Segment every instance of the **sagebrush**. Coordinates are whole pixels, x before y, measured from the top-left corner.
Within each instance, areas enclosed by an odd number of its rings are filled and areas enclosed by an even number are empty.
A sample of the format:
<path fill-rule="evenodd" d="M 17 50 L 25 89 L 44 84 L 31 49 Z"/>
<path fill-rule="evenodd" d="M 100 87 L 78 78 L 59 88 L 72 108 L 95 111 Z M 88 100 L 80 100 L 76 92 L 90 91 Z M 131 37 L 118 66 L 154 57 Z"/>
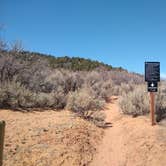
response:
<path fill-rule="evenodd" d="M 147 92 L 146 85 L 144 84 L 142 85 L 137 85 L 132 88 L 132 90 L 127 93 L 123 93 L 119 101 L 119 104 L 123 113 L 135 116 L 142 115 L 149 113 L 150 105 L 149 95 Z M 166 86 L 164 82 L 162 82 L 157 93 L 155 93 L 155 100 L 156 120 L 159 121 L 166 116 L 166 93 L 165 95 L 166 90 Z"/>

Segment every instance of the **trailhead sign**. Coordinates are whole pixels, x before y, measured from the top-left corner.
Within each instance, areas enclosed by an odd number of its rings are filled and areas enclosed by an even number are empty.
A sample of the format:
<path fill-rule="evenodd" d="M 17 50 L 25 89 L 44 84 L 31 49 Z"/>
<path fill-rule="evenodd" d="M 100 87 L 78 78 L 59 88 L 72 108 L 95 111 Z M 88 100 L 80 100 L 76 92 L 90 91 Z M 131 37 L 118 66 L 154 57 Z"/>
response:
<path fill-rule="evenodd" d="M 160 80 L 160 62 L 145 62 L 145 81 L 150 82 L 159 82 Z"/>
<path fill-rule="evenodd" d="M 150 108 L 151 122 L 152 126 L 156 124 L 155 119 L 155 92 L 157 92 L 158 88 L 158 83 L 160 80 L 160 62 L 145 62 L 145 81 L 147 82 L 148 88 L 147 88 L 150 95 Z"/>
<path fill-rule="evenodd" d="M 148 92 L 157 92 L 158 83 L 160 80 L 160 62 L 145 62 L 145 81 L 148 82 Z"/>
<path fill-rule="evenodd" d="M 158 88 L 158 83 L 156 82 L 148 82 L 148 92 L 157 92 Z"/>

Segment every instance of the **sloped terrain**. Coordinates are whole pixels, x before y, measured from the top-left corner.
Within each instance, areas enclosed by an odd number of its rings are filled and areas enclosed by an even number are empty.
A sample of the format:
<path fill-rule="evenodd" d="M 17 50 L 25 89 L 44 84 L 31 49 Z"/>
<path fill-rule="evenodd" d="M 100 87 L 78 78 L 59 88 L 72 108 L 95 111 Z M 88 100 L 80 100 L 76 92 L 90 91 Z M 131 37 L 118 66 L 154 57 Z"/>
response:
<path fill-rule="evenodd" d="M 6 133 L 5 137 L 4 158 L 4 166 L 61 166 L 59 165 L 70 166 L 87 165 L 93 159 L 93 155 L 96 149 L 96 145 L 98 144 L 101 139 L 103 134 L 102 129 L 97 128 L 96 126 L 75 116 L 71 112 L 65 111 L 56 112 L 49 110 L 42 112 L 35 112 L 27 113 L 15 112 L 8 110 L 0 110 L 0 119 L 6 120 Z"/>
<path fill-rule="evenodd" d="M 106 104 L 105 112 L 107 116 L 107 127 L 103 130 L 84 120 L 74 116 L 74 114 L 68 111 L 63 111 L 57 112 L 49 110 L 42 112 L 33 112 L 29 113 L 15 112 L 8 110 L 0 110 L 0 119 L 4 119 L 7 122 L 5 139 L 4 162 L 4 166 L 56 166 L 64 165 L 65 166 L 87 166 L 85 165 L 97 166 L 161 166 L 165 165 L 166 161 L 166 121 L 162 121 L 157 125 L 152 127 L 148 116 L 142 116 L 135 118 L 121 113 L 116 97 L 113 97 L 110 103 Z"/>

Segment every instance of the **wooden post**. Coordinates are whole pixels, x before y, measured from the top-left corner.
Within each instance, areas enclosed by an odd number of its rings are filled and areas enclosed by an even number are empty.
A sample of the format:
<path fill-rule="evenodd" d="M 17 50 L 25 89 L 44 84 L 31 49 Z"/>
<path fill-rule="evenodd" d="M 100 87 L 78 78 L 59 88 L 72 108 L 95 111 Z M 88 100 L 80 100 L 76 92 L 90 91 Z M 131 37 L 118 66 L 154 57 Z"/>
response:
<path fill-rule="evenodd" d="M 5 121 L 0 121 L 0 166 L 2 166 L 3 162 L 3 150 L 4 142 L 5 128 Z"/>
<path fill-rule="evenodd" d="M 152 126 L 155 125 L 156 125 L 155 118 L 155 93 L 154 92 L 150 92 L 150 110 L 151 122 Z"/>

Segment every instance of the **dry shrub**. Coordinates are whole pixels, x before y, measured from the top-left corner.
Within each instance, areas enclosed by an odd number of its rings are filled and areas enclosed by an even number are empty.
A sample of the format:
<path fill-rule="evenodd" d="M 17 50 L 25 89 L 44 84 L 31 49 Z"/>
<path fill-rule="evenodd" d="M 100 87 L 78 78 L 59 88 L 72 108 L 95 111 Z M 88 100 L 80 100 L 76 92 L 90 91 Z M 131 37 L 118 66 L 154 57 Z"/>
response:
<path fill-rule="evenodd" d="M 121 108 L 123 113 L 135 116 L 147 114 L 149 111 L 149 101 L 147 93 L 145 89 L 145 86 L 143 85 L 138 85 L 140 86 L 136 86 L 134 90 L 130 92 L 126 93 L 123 94 L 119 102 L 119 104 Z"/>
<path fill-rule="evenodd" d="M 36 94 L 35 103 L 35 107 L 40 108 L 49 108 L 47 107 L 53 108 L 54 102 L 53 94 L 51 93 L 41 93 L 43 92 Z"/>
<path fill-rule="evenodd" d="M 103 112 L 99 110 L 100 111 L 95 111 L 91 113 L 90 112 L 89 120 L 91 120 L 96 126 L 101 127 L 105 127 L 105 121 L 106 115 L 103 113 L 105 112 Z"/>
<path fill-rule="evenodd" d="M 70 92 L 71 91 L 75 91 L 82 87 L 82 86 L 84 83 L 84 81 L 83 76 L 81 72 L 75 72 L 67 71 L 63 71 L 62 73 L 65 80 L 64 89 L 64 91 L 66 94 Z"/>
<path fill-rule="evenodd" d="M 136 85 L 131 83 L 121 83 L 119 94 L 120 95 L 127 94 L 129 92 L 133 91 Z"/>
<path fill-rule="evenodd" d="M 69 94 L 67 104 L 67 108 L 72 110 L 72 111 L 76 112 L 80 114 L 84 114 L 86 111 L 90 110 L 94 111 L 102 108 L 104 103 L 105 102 L 95 99 L 93 95 L 90 94 L 90 90 L 85 88 L 83 88 L 77 91 L 73 92 L 72 92 Z"/>
<path fill-rule="evenodd" d="M 127 83 L 122 83 L 119 85 L 114 85 L 112 89 L 112 94 L 118 96 L 122 96 L 122 95 L 127 93 L 133 91 L 136 85 L 137 84 Z"/>
<path fill-rule="evenodd" d="M 81 88 L 82 85 L 84 81 L 82 78 L 82 75 L 80 73 L 63 70 L 60 70 L 56 69 L 48 75 L 46 76 L 44 82 L 42 84 L 43 87 L 42 92 L 49 93 L 53 91 L 58 91 L 56 90 L 60 87 L 62 90 L 63 88 L 64 93 L 67 94 L 71 91 L 74 91 L 80 88 Z"/>
<path fill-rule="evenodd" d="M 60 86 L 63 90 L 65 87 L 65 77 L 60 70 L 54 70 L 54 72 L 52 72 L 48 75 L 45 77 L 45 80 L 43 84 L 45 91 L 43 92 L 49 93 L 53 91 L 53 90 L 56 91 Z"/>
<path fill-rule="evenodd" d="M 164 81 L 163 83 L 162 81 L 161 86 L 159 86 L 159 91 L 157 93 L 156 98 L 155 102 L 156 100 L 156 116 L 157 114 L 156 120 L 159 121 L 166 117 L 166 86 Z"/>
<path fill-rule="evenodd" d="M 12 81 L 15 76 L 19 74 L 20 74 L 20 72 L 23 68 L 24 64 L 22 63 L 20 59 L 18 59 L 15 57 L 9 54 L 8 54 L 5 56 L 1 56 L 1 53 L 0 55 L 0 81 L 3 82 L 8 81 Z"/>
<path fill-rule="evenodd" d="M 135 73 L 130 73 L 126 71 L 119 71 L 113 70 L 109 72 L 110 77 L 109 78 L 113 80 L 114 84 L 119 85 L 121 85 L 122 82 L 127 84 L 128 83 L 137 84 L 141 84 L 145 81 L 144 80 L 143 76 Z"/>
<path fill-rule="evenodd" d="M 66 108 L 74 112 L 79 116 L 85 119 L 92 121 L 96 124 L 102 122 L 104 122 L 105 117 L 104 116 L 102 113 L 96 113 L 98 112 L 102 109 L 104 105 L 104 101 L 97 99 L 91 94 L 90 95 L 90 90 L 86 88 L 83 88 L 77 91 L 73 92 L 72 92 L 69 94 L 67 102 L 67 106 Z"/>
<path fill-rule="evenodd" d="M 1 84 L 0 85 L 0 107 L 3 108 L 10 108 L 14 109 L 25 108 L 23 109 L 29 108 L 33 108 L 31 107 L 38 108 L 50 108 L 61 109 L 65 107 L 66 105 L 66 97 L 62 89 L 58 89 L 56 92 L 46 93 L 35 93 L 29 90 L 22 85 L 18 82 L 14 80 L 12 81 Z"/>
<path fill-rule="evenodd" d="M 1 109 L 3 107 L 17 108 L 22 107 L 33 107 L 34 105 L 34 94 L 18 82 L 17 83 L 14 79 L 13 81 L 7 82 L 4 83 L 0 85 L 0 105 Z"/>
<path fill-rule="evenodd" d="M 146 85 L 138 85 L 140 86 L 135 86 L 133 90 L 125 93 L 124 92 L 119 102 L 121 108 L 123 113 L 135 116 L 147 114 L 149 111 L 149 95 L 146 88 Z M 159 121 L 164 118 L 166 117 L 166 85 L 162 82 L 158 89 L 159 89 L 155 96 L 156 116 L 156 120 Z"/>
<path fill-rule="evenodd" d="M 84 77 L 86 85 L 91 87 L 97 83 L 101 81 L 102 78 L 100 73 L 95 71 L 91 71 L 93 72 L 88 72 L 85 78 Z"/>
<path fill-rule="evenodd" d="M 112 89 L 112 95 L 119 96 L 121 95 L 121 86 L 119 85 L 114 85 Z"/>
<path fill-rule="evenodd" d="M 87 73 L 87 76 L 85 78 L 85 82 L 84 87 L 87 87 L 92 90 L 92 92 L 96 99 L 97 98 L 104 99 L 106 101 L 112 96 L 113 86 L 114 86 L 112 81 L 109 76 L 108 72 L 101 72 L 93 71 L 89 73 Z"/>
<path fill-rule="evenodd" d="M 109 101 L 109 99 L 112 95 L 113 88 L 113 84 L 111 80 L 107 80 L 109 81 L 101 81 L 97 84 L 96 84 L 91 88 L 97 93 L 95 94 L 99 96 L 97 97 L 100 97 L 106 101 Z"/>
<path fill-rule="evenodd" d="M 57 90 L 59 91 L 48 93 L 40 93 L 36 95 L 35 104 L 36 107 L 43 108 L 48 108 L 59 109 L 63 109 L 66 105 L 66 96 L 65 96 L 63 91 L 61 90 Z"/>

